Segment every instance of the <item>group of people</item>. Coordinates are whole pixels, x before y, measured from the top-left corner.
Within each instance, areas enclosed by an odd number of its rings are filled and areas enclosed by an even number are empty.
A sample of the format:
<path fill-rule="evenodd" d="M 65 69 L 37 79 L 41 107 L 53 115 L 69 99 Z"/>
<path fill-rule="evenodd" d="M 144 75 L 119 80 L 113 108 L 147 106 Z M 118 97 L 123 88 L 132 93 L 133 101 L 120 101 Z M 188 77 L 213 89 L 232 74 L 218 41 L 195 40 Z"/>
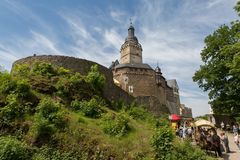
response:
<path fill-rule="evenodd" d="M 222 156 L 222 152 L 230 153 L 229 142 L 228 136 L 227 135 L 225 131 L 221 132 L 220 135 L 220 136 L 216 134 L 218 133 L 214 130 L 203 128 L 199 127 L 198 130 L 200 135 L 200 139 L 204 144 L 206 148 L 206 149 L 215 150 L 220 157 Z M 234 142 L 238 147 L 240 150 L 240 144 L 238 132 L 235 129 L 234 132 Z"/>
<path fill-rule="evenodd" d="M 234 124 L 234 123 L 231 125 L 230 126 L 228 122 L 225 126 L 224 122 L 220 122 L 222 123 L 219 125 L 221 125 L 221 129 L 224 131 L 233 132 L 235 134 L 240 132 L 240 126 L 238 124 Z"/>
<path fill-rule="evenodd" d="M 207 150 L 211 150 L 216 151 L 218 156 L 221 157 L 222 155 L 223 147 L 222 143 L 222 139 L 223 137 L 218 136 L 216 130 L 214 130 L 211 128 L 205 128 L 199 127 L 198 130 L 199 133 L 197 134 L 200 134 L 200 142 L 202 143 L 202 147 L 206 149 Z M 224 140 L 227 142 L 227 139 Z M 227 151 L 230 152 L 230 151 L 231 150 Z M 225 138 L 227 138 L 226 136 Z M 229 150 L 229 147 L 228 148 Z"/>
<path fill-rule="evenodd" d="M 234 142 L 240 150 L 240 143 L 239 139 L 240 127 L 238 124 L 233 124 L 232 127 L 228 124 L 225 126 L 225 125 L 222 121 L 221 124 L 221 129 L 224 131 L 228 131 L 233 133 L 234 137 Z"/>
<path fill-rule="evenodd" d="M 176 135 L 180 137 L 181 138 L 192 138 L 193 133 L 194 131 L 193 127 L 185 127 L 179 126 L 181 127 L 177 127 L 176 130 Z"/>
<path fill-rule="evenodd" d="M 237 125 L 231 125 L 233 126 L 227 125 L 225 126 L 223 122 L 222 122 L 221 126 L 222 132 L 218 135 L 215 129 L 210 128 L 198 127 L 196 128 L 188 125 L 188 126 L 182 125 L 184 126 L 179 125 L 175 127 L 176 135 L 183 139 L 187 138 L 192 139 L 192 137 L 195 137 L 195 139 L 198 134 L 200 142 L 200 143 L 203 142 L 202 146 L 207 150 L 215 150 L 218 156 L 220 157 L 222 156 L 222 152 L 230 153 L 229 142 L 229 140 L 227 134 L 229 132 L 233 133 L 234 137 L 234 142 L 240 150 L 240 143 L 239 139 L 240 127 Z"/>

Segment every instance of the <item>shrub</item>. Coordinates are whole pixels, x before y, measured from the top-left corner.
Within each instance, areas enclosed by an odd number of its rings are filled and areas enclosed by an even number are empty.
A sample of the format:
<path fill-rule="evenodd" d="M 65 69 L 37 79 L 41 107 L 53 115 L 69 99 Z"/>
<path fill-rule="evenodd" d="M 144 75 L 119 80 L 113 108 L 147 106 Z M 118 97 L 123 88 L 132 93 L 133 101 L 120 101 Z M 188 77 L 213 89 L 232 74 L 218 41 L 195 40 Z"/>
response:
<path fill-rule="evenodd" d="M 27 145 L 17 140 L 16 138 L 12 137 L 0 137 L 0 159 L 3 160 L 24 160 L 31 159 L 31 153 L 29 149 L 28 150 Z"/>
<path fill-rule="evenodd" d="M 111 101 L 110 108 L 116 111 L 118 111 L 124 108 L 125 108 L 125 104 L 123 100 L 118 100 L 116 101 Z"/>
<path fill-rule="evenodd" d="M 71 106 L 74 110 L 81 111 L 85 116 L 93 118 L 97 118 L 100 117 L 103 112 L 103 107 L 101 102 L 97 101 L 97 98 L 93 98 L 91 99 L 89 100 L 91 101 L 85 101 L 87 100 L 82 101 L 78 101 L 76 100 L 71 103 Z"/>
<path fill-rule="evenodd" d="M 130 130 L 129 124 L 129 119 L 125 113 L 123 112 L 122 112 L 118 114 L 113 114 L 109 113 L 104 115 L 102 119 L 101 126 L 104 132 L 112 136 L 121 137 L 127 134 Z"/>
<path fill-rule="evenodd" d="M 31 111 L 31 102 L 25 102 L 24 104 L 24 100 L 21 98 L 19 98 L 19 94 L 17 93 L 15 94 L 11 93 L 13 94 L 9 94 L 6 99 L 6 104 L 5 106 L 0 108 L 0 125 L 11 126 L 11 123 L 17 120 L 22 120 L 26 117 L 24 116 Z"/>
<path fill-rule="evenodd" d="M 144 108 L 140 107 L 131 107 L 127 112 L 129 115 L 130 116 L 134 119 L 139 120 L 144 120 L 149 116 L 150 116 L 146 110 Z"/>
<path fill-rule="evenodd" d="M 86 81 L 91 84 L 92 84 L 92 85 L 96 91 L 101 91 L 103 88 L 106 82 L 105 83 L 105 78 L 103 74 L 101 74 L 98 70 L 98 65 L 93 65 L 88 73 L 88 75 L 86 77 Z"/>
<path fill-rule="evenodd" d="M 172 129 L 168 126 L 161 126 L 163 127 L 156 128 L 155 132 L 151 139 L 151 145 L 155 151 L 155 158 L 159 160 L 166 160 L 171 159 L 171 154 L 173 146 L 173 142 L 174 136 Z"/>
<path fill-rule="evenodd" d="M 58 129 L 60 128 L 64 128 L 67 124 L 66 112 L 63 111 L 59 103 L 56 103 L 52 101 L 53 100 L 49 98 L 45 98 L 41 100 L 41 101 L 37 107 L 37 111 L 36 116 L 39 117 L 43 118 L 43 119 L 48 121 L 50 124 L 54 124 Z"/>
<path fill-rule="evenodd" d="M 28 78 L 30 74 L 30 66 L 27 64 L 16 64 L 12 69 L 11 74 L 15 76 L 18 76 L 22 78 Z"/>
<path fill-rule="evenodd" d="M 190 142 L 191 141 L 181 141 L 178 139 L 177 139 L 174 144 L 173 149 L 172 155 L 172 159 L 184 160 L 188 159 L 189 160 L 209 160 L 214 158 L 212 158 L 207 156 L 205 152 L 198 147 L 196 146 L 192 146 Z"/>
<path fill-rule="evenodd" d="M 0 83 L 1 81 L 0 86 L 0 94 L 1 94 L 5 95 L 10 94 L 11 90 L 12 92 L 16 86 L 16 81 L 14 81 L 9 73 L 5 72 L 3 73 L 1 73 L 0 76 Z"/>
<path fill-rule="evenodd" d="M 50 63 L 41 62 L 37 62 L 33 64 L 31 71 L 33 75 L 39 75 L 44 76 L 51 77 L 57 74 L 52 64 Z"/>
<path fill-rule="evenodd" d="M 39 115 L 38 115 L 34 117 L 34 122 L 32 126 L 31 125 L 30 133 L 29 133 L 32 140 L 29 141 L 31 141 L 30 143 L 35 145 L 40 146 L 45 143 L 49 143 L 50 140 L 52 136 L 56 131 L 57 130 L 55 126 L 45 119 L 44 119 Z"/>
<path fill-rule="evenodd" d="M 54 102 L 49 98 L 43 98 L 37 107 L 37 111 L 34 116 L 34 122 L 30 130 L 30 136 L 33 138 L 32 143 L 34 143 L 40 146 L 49 140 L 50 140 L 51 137 L 58 129 L 63 130 L 67 126 L 68 120 L 68 119 L 65 112 L 62 110 L 60 104 Z"/>
<path fill-rule="evenodd" d="M 75 73 L 75 74 L 68 77 L 68 76 L 60 78 L 56 85 L 55 86 L 57 90 L 57 94 L 66 101 L 68 102 L 74 100 L 78 100 L 87 99 L 91 98 L 94 94 L 94 90 L 92 86 L 88 83 L 85 80 L 79 73 Z"/>

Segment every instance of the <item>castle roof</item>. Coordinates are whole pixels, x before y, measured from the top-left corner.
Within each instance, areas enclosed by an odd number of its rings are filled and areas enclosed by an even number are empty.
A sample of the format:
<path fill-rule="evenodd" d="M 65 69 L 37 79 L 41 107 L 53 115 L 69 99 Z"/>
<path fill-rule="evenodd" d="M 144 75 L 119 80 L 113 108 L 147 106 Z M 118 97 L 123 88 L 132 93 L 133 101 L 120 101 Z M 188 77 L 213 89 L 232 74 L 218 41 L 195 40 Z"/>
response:
<path fill-rule="evenodd" d="M 128 35 L 125 40 L 126 41 L 132 41 L 138 43 L 138 39 L 137 38 L 134 34 L 134 30 L 135 30 L 131 22 L 130 25 L 128 29 Z"/>
<path fill-rule="evenodd" d="M 115 66 L 115 69 L 126 68 L 134 68 L 147 69 L 151 69 L 152 71 L 152 69 L 148 64 L 142 63 L 127 63 L 123 64 L 119 64 Z"/>
<path fill-rule="evenodd" d="M 179 89 L 176 79 L 171 79 L 173 80 L 167 80 L 167 85 L 172 88 L 176 88 Z"/>

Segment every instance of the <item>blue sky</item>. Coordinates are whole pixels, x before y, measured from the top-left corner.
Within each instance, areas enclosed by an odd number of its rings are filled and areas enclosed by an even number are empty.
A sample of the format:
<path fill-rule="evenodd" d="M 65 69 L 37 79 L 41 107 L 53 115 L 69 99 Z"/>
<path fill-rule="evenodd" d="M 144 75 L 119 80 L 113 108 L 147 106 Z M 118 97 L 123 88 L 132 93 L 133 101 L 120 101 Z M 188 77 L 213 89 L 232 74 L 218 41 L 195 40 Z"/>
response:
<path fill-rule="evenodd" d="M 68 55 L 95 61 L 107 67 L 116 59 L 119 59 L 120 55 L 119 50 L 126 36 L 130 18 L 132 19 L 135 29 L 135 33 L 143 48 L 143 61 L 155 68 L 158 62 L 164 76 L 168 79 L 177 79 L 180 88 L 181 102 L 187 106 L 192 108 L 194 116 L 208 113 L 209 109 L 207 93 L 202 92 L 192 80 L 192 76 L 201 63 L 200 53 L 204 46 L 204 38 L 210 34 L 222 24 L 228 24 L 232 21 L 238 18 L 233 8 L 237 0 L 86 0 L 43 0 L 39 1 L 35 0 L 1 0 L 0 5 L 0 65 L 9 71 L 13 62 L 18 59 L 35 54 Z"/>

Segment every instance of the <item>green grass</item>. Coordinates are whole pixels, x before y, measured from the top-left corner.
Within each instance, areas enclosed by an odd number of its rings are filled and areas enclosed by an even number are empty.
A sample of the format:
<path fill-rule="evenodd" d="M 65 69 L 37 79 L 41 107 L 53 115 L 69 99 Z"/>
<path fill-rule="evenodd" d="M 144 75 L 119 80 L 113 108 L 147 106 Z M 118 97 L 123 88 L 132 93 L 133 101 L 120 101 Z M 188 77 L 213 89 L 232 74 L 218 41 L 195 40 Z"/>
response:
<path fill-rule="evenodd" d="M 102 149 L 103 150 L 107 150 L 118 159 L 122 159 L 127 157 L 133 159 L 138 156 L 149 158 L 153 156 L 153 152 L 150 145 L 150 138 L 153 133 L 153 126 L 145 121 L 135 120 L 130 117 L 130 122 L 129 124 L 131 128 L 130 132 L 126 135 L 122 137 L 117 137 L 108 135 L 103 132 L 101 128 L 101 119 L 96 119 L 90 118 L 83 116 L 81 112 L 76 113 L 74 112 L 70 112 L 69 117 L 71 117 L 69 125 L 70 128 L 79 129 L 81 130 L 84 136 L 89 137 L 85 139 L 87 144 L 88 142 L 93 140 L 97 143 L 98 147 Z M 117 113 L 111 110 L 107 109 L 106 109 L 107 112 L 115 113 Z"/>

